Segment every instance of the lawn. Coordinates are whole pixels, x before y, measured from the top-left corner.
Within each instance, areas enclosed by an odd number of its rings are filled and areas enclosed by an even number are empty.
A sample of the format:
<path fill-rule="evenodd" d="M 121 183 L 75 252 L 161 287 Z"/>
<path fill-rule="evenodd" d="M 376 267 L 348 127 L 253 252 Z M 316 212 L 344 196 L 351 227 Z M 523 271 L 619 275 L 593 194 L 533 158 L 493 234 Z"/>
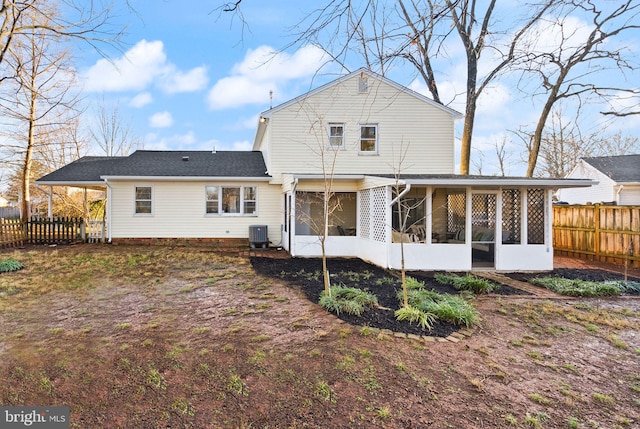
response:
<path fill-rule="evenodd" d="M 619 298 L 542 300 L 526 296 L 491 296 L 472 300 L 482 316 L 480 325 L 458 343 L 436 338 L 413 340 L 349 323 L 320 308 L 290 276 L 258 274 L 248 258 L 195 248 L 86 245 L 4 251 L 0 256 L 20 261 L 25 268 L 0 274 L 0 401 L 2 405 L 68 405 L 71 409 L 71 427 L 174 428 L 300 428 L 304 427 L 473 428 L 493 427 L 586 428 L 637 428 L 640 414 L 640 300 Z M 272 260 L 274 268 L 287 260 Z"/>

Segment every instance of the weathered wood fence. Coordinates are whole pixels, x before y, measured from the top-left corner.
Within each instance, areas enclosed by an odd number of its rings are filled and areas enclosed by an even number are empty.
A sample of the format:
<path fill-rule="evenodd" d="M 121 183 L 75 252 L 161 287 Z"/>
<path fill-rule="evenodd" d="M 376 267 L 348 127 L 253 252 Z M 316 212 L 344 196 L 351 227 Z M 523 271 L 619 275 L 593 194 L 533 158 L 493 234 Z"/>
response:
<path fill-rule="evenodd" d="M 33 217 L 25 223 L 18 219 L 0 219 L 0 248 L 17 247 L 27 244 L 67 244 L 85 242 L 98 242 L 103 241 L 105 234 L 104 221 L 90 221 L 86 222 L 81 218 L 65 217 L 47 218 Z"/>
<path fill-rule="evenodd" d="M 17 247 L 23 246 L 25 241 L 25 236 L 24 225 L 20 219 L 8 219 L 0 218 L 0 248 Z"/>
<path fill-rule="evenodd" d="M 615 263 L 620 264 L 629 263 L 629 265 L 640 266 L 640 206 L 614 206 L 598 204 L 594 205 L 554 205 L 553 210 L 553 247 L 556 254 Z"/>

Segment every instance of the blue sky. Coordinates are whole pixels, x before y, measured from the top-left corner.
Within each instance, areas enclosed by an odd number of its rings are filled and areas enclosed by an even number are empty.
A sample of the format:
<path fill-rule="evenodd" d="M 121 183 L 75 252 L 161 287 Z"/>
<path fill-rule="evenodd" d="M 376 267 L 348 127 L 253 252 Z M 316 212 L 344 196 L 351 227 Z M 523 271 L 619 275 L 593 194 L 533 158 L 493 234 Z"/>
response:
<path fill-rule="evenodd" d="M 270 107 L 269 91 L 273 91 L 273 106 L 286 101 L 336 77 L 340 70 L 333 66 L 316 73 L 323 62 L 322 52 L 308 45 L 273 56 L 275 51 L 291 42 L 289 28 L 297 23 L 311 10 L 324 2 L 319 0 L 299 1 L 274 0 L 269 2 L 245 0 L 242 8 L 248 27 L 243 28 L 239 20 L 229 15 L 221 15 L 215 9 L 221 4 L 216 0 L 162 0 L 135 2 L 136 14 L 123 10 L 119 19 L 128 26 L 123 51 L 107 50 L 112 62 L 87 49 L 83 49 L 78 69 L 87 99 L 103 100 L 110 105 L 117 104 L 122 117 L 130 122 L 135 134 L 143 141 L 145 149 L 228 150 L 250 150 L 259 113 Z M 483 173 L 490 174 L 496 171 L 492 162 L 493 144 L 504 136 L 521 125 L 532 125 L 540 112 L 536 98 L 524 97 L 512 88 L 517 83 L 514 77 L 497 82 L 480 98 L 473 143 L 474 151 L 484 152 Z M 465 65 L 462 51 L 453 45 L 449 48 L 449 59 L 439 64 L 443 98 L 454 109 L 464 112 L 463 97 L 459 95 L 464 89 Z M 604 128 L 609 132 L 621 130 L 627 135 L 640 136 L 640 117 L 630 117 L 610 123 L 593 114 L 588 121 L 589 126 Z M 426 88 L 412 69 L 399 67 L 390 71 L 388 77 L 427 96 Z M 508 174 L 520 174 L 524 171 L 517 154 L 522 149 L 514 146 Z M 628 43 L 631 55 L 638 56 L 640 35 L 636 35 L 620 43 Z M 537 44 L 553 43 L 553 31 L 545 31 Z M 504 8 L 518 7 L 517 2 L 504 2 Z M 629 82 L 640 81 L 638 74 L 628 76 Z M 575 29 L 586 24 L 575 18 Z M 353 71 L 364 64 L 349 64 Z"/>

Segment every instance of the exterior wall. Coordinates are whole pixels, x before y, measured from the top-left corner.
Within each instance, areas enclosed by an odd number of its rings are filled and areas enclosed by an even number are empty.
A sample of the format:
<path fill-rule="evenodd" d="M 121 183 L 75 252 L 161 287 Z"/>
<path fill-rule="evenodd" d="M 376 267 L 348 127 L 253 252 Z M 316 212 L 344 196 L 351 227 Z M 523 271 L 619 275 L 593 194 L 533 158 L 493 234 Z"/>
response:
<path fill-rule="evenodd" d="M 448 174 L 454 172 L 454 123 L 452 114 L 370 76 L 368 93 L 358 93 L 358 75 L 280 109 L 275 109 L 269 121 L 271 151 L 268 168 L 274 183 L 282 182 L 281 173 L 321 174 L 323 170 L 321 155 L 324 154 L 326 168 L 335 161 L 334 174 L 393 174 L 393 166 L 398 164 L 399 154 L 406 149 L 405 164 L 401 169 L 402 174 L 435 173 Z M 378 128 L 378 154 L 359 154 L 360 124 L 376 124 Z M 327 149 L 328 135 L 328 123 L 343 123 L 345 127 L 345 149 Z"/>
<path fill-rule="evenodd" d="M 640 185 L 625 185 L 619 195 L 619 199 L 618 204 L 621 205 L 640 205 Z"/>
<path fill-rule="evenodd" d="M 583 161 L 581 161 L 568 176 L 568 178 L 584 178 L 596 180 L 600 183 L 592 187 L 582 188 L 572 188 L 560 189 L 558 192 L 558 197 L 560 201 L 564 201 L 570 204 L 584 204 L 588 203 L 609 202 L 617 200 L 614 187 L 615 183 L 607 176 Z"/>
<path fill-rule="evenodd" d="M 110 189 L 109 229 L 113 239 L 126 238 L 204 238 L 233 239 L 248 238 L 249 225 L 268 225 L 269 240 L 276 245 L 281 242 L 282 196 L 280 187 L 269 185 L 265 182 L 256 183 L 252 182 L 171 182 L 120 181 L 109 183 Z M 215 184 L 228 186 L 253 185 L 257 186 L 257 216 L 209 215 L 205 214 L 205 186 Z M 134 213 L 135 199 L 135 186 L 152 186 L 152 202 L 153 206 L 151 215 L 138 215 Z"/>

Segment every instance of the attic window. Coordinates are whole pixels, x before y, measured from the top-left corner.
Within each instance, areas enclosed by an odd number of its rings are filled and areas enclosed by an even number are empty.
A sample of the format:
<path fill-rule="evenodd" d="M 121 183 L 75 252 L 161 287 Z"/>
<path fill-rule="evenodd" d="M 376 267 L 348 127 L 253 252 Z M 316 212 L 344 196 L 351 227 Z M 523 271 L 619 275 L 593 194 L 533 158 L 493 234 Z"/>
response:
<path fill-rule="evenodd" d="M 358 92 L 361 93 L 368 93 L 368 79 L 367 75 L 363 72 L 362 72 L 359 77 L 358 82 Z"/>
<path fill-rule="evenodd" d="M 183 156 L 182 159 L 182 161 L 189 161 L 189 156 Z"/>

